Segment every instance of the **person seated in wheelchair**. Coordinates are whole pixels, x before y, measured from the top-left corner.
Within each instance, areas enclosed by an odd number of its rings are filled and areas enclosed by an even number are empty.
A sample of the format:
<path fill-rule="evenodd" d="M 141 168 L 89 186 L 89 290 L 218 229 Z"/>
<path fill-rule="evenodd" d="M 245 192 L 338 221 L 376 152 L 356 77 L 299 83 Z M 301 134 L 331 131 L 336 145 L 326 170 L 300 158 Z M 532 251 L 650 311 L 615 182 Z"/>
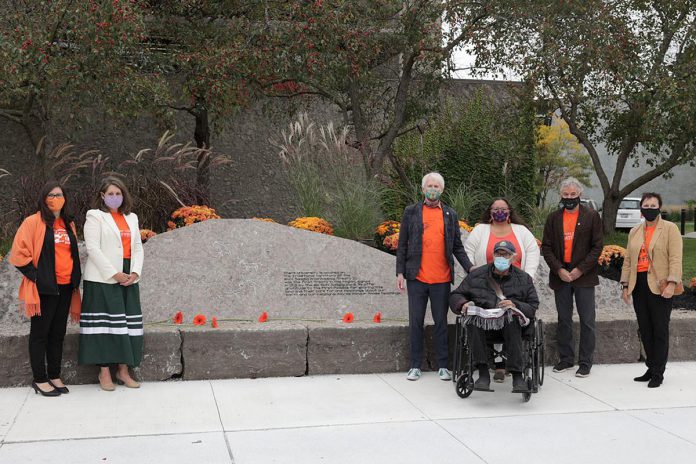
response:
<path fill-rule="evenodd" d="M 509 241 L 499 241 L 494 246 L 494 260 L 492 264 L 473 269 L 450 296 L 450 307 L 455 313 L 469 315 L 468 327 L 469 341 L 471 349 L 473 365 L 479 372 L 479 376 L 474 385 L 474 390 L 490 391 L 490 379 L 486 338 L 486 330 L 500 330 L 505 344 L 507 357 L 506 365 L 513 378 L 513 393 L 528 393 L 529 389 L 522 374 L 525 367 L 525 358 L 523 350 L 523 324 L 530 324 L 540 303 L 532 278 L 526 271 L 510 265 L 516 257 L 516 247 Z M 484 311 L 498 309 L 499 311 Z"/>

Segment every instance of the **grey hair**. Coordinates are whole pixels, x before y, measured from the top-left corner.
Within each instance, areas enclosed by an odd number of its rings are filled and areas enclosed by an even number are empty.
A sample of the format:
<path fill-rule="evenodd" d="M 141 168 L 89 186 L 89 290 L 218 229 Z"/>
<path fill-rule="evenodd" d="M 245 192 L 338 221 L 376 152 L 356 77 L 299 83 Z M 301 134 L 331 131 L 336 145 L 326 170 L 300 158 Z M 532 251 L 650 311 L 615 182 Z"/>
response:
<path fill-rule="evenodd" d="M 440 183 L 444 191 L 445 185 L 445 181 L 442 175 L 437 172 L 431 172 L 427 174 L 422 178 L 421 187 L 424 188 L 427 182 L 428 178 L 432 177 L 433 178 Z"/>
<path fill-rule="evenodd" d="M 584 190 L 584 187 L 582 183 L 577 179 L 573 177 L 567 177 L 561 182 L 560 186 L 559 191 L 561 191 L 567 187 L 576 187 L 579 191 L 580 194 L 582 194 Z"/>

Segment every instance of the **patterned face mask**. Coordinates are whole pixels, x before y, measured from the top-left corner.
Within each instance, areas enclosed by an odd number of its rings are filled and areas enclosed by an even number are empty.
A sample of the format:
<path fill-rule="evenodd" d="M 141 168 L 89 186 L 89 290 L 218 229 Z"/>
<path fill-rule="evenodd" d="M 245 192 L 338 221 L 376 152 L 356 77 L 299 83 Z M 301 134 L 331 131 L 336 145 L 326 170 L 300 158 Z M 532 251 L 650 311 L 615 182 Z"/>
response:
<path fill-rule="evenodd" d="M 430 200 L 431 201 L 435 201 L 439 200 L 441 196 L 441 192 L 437 189 L 433 188 L 430 188 L 426 190 L 425 195 L 426 199 Z"/>

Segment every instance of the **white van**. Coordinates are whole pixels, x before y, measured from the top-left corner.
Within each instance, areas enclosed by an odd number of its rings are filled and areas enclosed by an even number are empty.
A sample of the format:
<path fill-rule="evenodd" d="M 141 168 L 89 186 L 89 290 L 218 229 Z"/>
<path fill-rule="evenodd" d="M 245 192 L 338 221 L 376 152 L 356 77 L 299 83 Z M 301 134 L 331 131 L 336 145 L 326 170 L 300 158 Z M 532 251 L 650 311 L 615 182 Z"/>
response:
<path fill-rule="evenodd" d="M 617 211 L 616 224 L 616 229 L 629 229 L 639 224 L 644 220 L 641 215 L 640 208 L 640 198 L 632 197 L 626 197 L 621 202 Z"/>

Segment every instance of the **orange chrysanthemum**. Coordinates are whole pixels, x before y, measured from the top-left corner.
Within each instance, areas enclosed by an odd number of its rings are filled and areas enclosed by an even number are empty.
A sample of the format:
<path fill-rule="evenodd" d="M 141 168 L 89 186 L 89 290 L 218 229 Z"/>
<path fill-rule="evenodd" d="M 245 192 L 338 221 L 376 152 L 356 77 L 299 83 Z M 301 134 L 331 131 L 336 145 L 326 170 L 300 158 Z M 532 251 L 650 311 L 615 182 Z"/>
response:
<path fill-rule="evenodd" d="M 383 243 L 384 247 L 391 251 L 395 251 L 398 249 L 399 237 L 399 232 L 398 232 L 384 238 Z"/>
<path fill-rule="evenodd" d="M 194 205 L 192 206 L 188 206 L 182 207 L 176 210 L 171 214 L 171 218 L 168 222 L 168 230 L 172 230 L 178 228 L 183 227 L 207 220 L 212 219 L 219 219 L 220 217 L 213 208 L 206 206 Z"/>
<path fill-rule="evenodd" d="M 261 221 L 263 222 L 276 223 L 276 221 L 270 218 L 266 218 L 252 217 L 252 220 Z"/>
<path fill-rule="evenodd" d="M 173 320 L 174 324 L 182 324 L 183 322 L 184 317 L 182 312 L 180 311 L 179 311 L 175 313 Z"/>
<path fill-rule="evenodd" d="M 268 313 L 269 312 L 265 311 L 259 316 L 258 321 L 259 322 L 263 323 L 268 321 Z"/>
<path fill-rule="evenodd" d="M 155 232 L 149 229 L 141 229 L 140 232 L 141 237 L 141 241 L 144 243 L 148 241 L 151 238 L 157 235 Z"/>
<path fill-rule="evenodd" d="M 471 232 L 473 229 L 473 227 L 469 225 L 466 221 L 460 220 L 459 219 L 459 223 L 460 229 L 463 229 L 467 231 L 467 232 Z"/>
<path fill-rule="evenodd" d="M 342 321 L 345 323 L 352 323 L 354 320 L 354 316 L 352 312 L 348 312 L 343 316 Z"/>
<path fill-rule="evenodd" d="M 333 236 L 334 232 L 333 228 L 329 222 L 321 218 L 315 217 L 299 217 L 287 224 L 294 228 L 302 229 L 321 233 Z"/>
<path fill-rule="evenodd" d="M 381 323 L 382 321 L 382 314 L 381 312 L 377 312 L 374 316 L 373 321 L 375 323 Z"/>
<path fill-rule="evenodd" d="M 598 263 L 603 266 L 608 265 L 615 260 L 622 259 L 625 257 L 626 249 L 622 247 L 615 245 L 608 245 L 603 247 L 603 249 L 598 259 Z"/>
<path fill-rule="evenodd" d="M 194 325 L 202 326 L 206 324 L 206 318 L 203 314 L 199 314 L 195 316 L 193 322 Z"/>
<path fill-rule="evenodd" d="M 214 328 L 218 328 L 219 327 L 216 316 L 212 318 L 211 326 Z"/>

